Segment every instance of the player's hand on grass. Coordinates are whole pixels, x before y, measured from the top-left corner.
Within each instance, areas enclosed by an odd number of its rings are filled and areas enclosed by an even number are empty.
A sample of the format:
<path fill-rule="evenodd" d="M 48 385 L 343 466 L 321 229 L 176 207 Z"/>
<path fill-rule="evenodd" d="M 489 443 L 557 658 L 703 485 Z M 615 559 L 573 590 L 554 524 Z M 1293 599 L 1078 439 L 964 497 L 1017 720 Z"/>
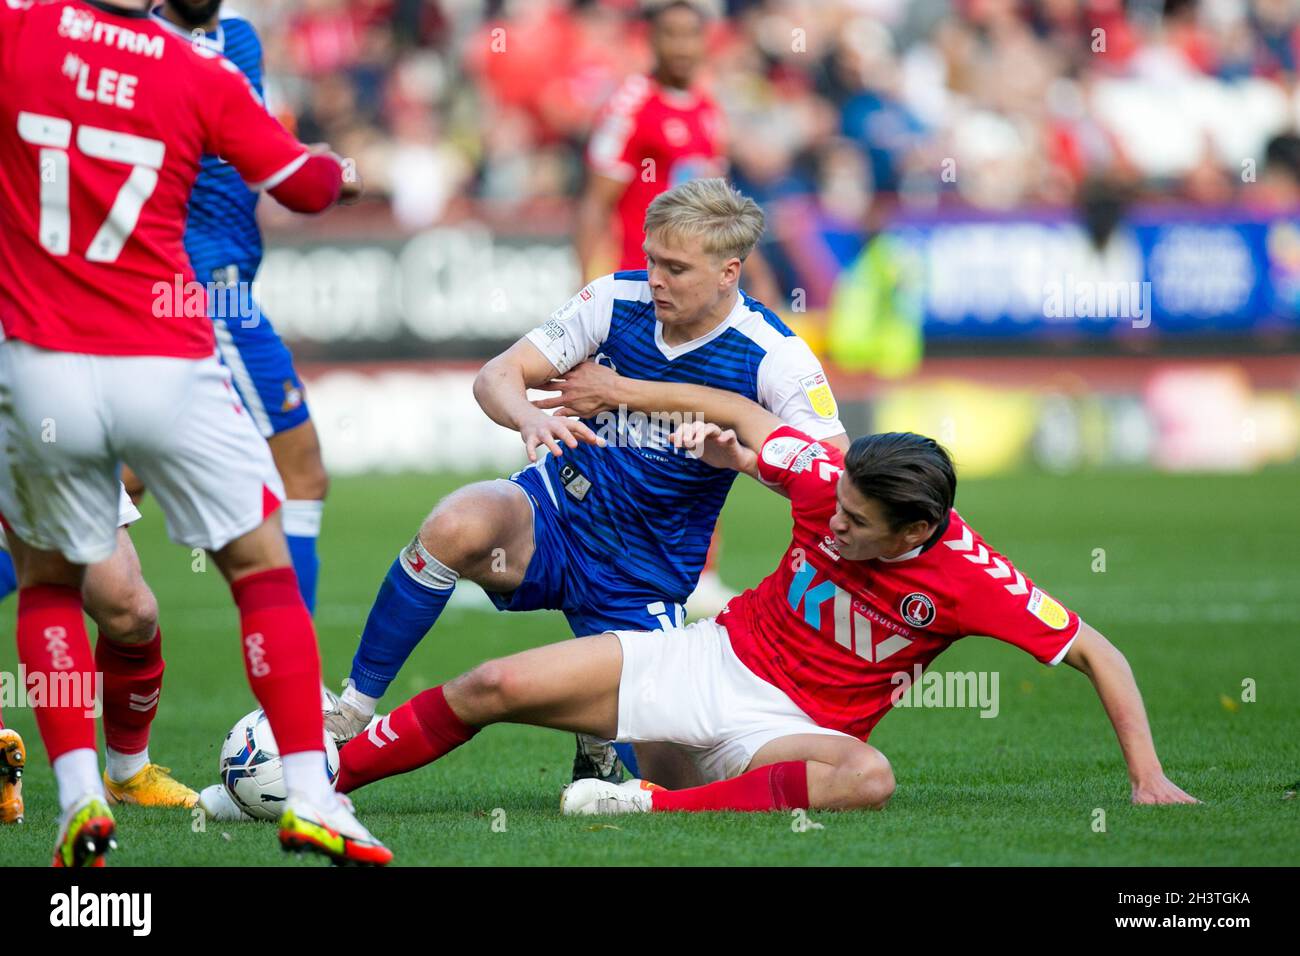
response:
<path fill-rule="evenodd" d="M 607 444 L 604 439 L 598 436 L 584 423 L 557 415 L 552 415 L 538 411 L 519 424 L 519 431 L 526 448 L 530 462 L 537 462 L 537 448 L 544 446 L 557 456 L 563 456 L 563 447 L 576 448 L 580 442 L 603 447 Z"/>
<path fill-rule="evenodd" d="M 612 369 L 592 361 L 586 361 L 576 366 L 563 376 L 551 380 L 540 387 L 548 391 L 557 391 L 558 395 L 534 401 L 534 405 L 540 409 L 555 409 L 559 415 L 568 415 L 587 418 L 604 411 L 616 410 L 618 406 L 617 386 L 621 377 Z"/>
<path fill-rule="evenodd" d="M 1162 774 L 1157 778 L 1150 781 L 1134 783 L 1132 790 L 1132 804 L 1143 805 L 1190 803 L 1202 802 L 1188 794 Z"/>

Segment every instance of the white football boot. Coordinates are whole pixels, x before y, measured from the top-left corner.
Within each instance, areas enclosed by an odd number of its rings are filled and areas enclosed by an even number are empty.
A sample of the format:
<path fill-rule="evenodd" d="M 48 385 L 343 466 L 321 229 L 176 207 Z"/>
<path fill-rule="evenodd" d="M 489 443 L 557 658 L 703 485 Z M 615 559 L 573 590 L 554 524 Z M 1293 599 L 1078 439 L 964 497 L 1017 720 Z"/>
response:
<path fill-rule="evenodd" d="M 220 784 L 214 784 L 201 791 L 199 795 L 198 805 L 208 819 L 219 821 L 251 821 L 255 819 L 244 812 L 233 800 L 224 786 Z"/>
<path fill-rule="evenodd" d="M 622 783 L 612 783 L 596 778 L 587 778 L 570 783 L 561 794 L 560 808 L 563 815 L 604 815 L 651 812 L 652 808 L 652 793 L 663 788 L 648 781 L 637 779 L 632 779 Z"/>

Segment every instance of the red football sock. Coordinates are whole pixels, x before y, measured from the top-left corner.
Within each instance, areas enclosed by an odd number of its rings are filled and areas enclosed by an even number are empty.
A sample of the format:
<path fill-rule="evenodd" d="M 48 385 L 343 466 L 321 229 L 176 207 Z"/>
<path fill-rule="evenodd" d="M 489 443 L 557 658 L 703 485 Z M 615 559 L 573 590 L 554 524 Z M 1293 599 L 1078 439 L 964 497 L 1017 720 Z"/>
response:
<path fill-rule="evenodd" d="M 17 639 L 19 660 L 26 669 L 28 694 L 38 693 L 42 699 L 35 709 L 36 722 L 51 762 L 69 751 L 96 747 L 94 709 L 95 665 L 82 614 L 82 601 L 79 589 L 65 586 L 39 585 L 20 589 L 18 598 Z"/>
<path fill-rule="evenodd" d="M 321 676 L 319 652 L 311 618 L 304 604 L 292 568 L 284 567 L 248 575 L 232 583 L 232 592 L 239 610 L 245 664 L 250 686 L 265 713 L 282 755 L 323 749 L 324 728 L 320 701 Z"/>
<path fill-rule="evenodd" d="M 805 761 L 789 761 L 760 767 L 737 777 L 683 790 L 655 790 L 651 797 L 653 811 L 765 811 L 809 807 L 807 765 Z"/>
<path fill-rule="evenodd" d="M 161 630 L 149 642 L 142 644 L 129 644 L 113 642 L 100 634 L 95 649 L 96 668 L 103 674 L 103 724 L 105 741 L 108 747 L 122 754 L 138 754 L 147 748 L 151 724 L 156 714 L 165 664 L 161 654 Z"/>
<path fill-rule="evenodd" d="M 472 738 L 479 730 L 464 723 L 448 706 L 442 685 L 423 692 L 400 706 L 367 731 L 350 740 L 340 751 L 340 767 L 335 786 L 336 791 L 346 793 L 379 779 L 417 769 L 439 758 Z"/>

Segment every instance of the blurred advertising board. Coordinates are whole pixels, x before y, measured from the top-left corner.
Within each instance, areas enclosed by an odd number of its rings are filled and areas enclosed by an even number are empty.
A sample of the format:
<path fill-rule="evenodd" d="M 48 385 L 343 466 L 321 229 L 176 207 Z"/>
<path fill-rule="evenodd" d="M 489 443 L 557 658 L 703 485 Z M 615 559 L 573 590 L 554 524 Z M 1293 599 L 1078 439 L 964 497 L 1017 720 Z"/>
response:
<path fill-rule="evenodd" d="M 1252 218 L 1244 212 L 1160 209 L 1135 212 L 1098 245 L 1077 220 L 1056 213 L 1037 216 L 941 216 L 897 220 L 888 228 L 908 282 L 917 283 L 926 339 L 930 341 L 1003 337 L 1089 339 L 1294 331 L 1300 328 L 1300 217 Z"/>
<path fill-rule="evenodd" d="M 510 236 L 492 232 L 485 225 L 472 222 L 430 229 L 407 238 L 309 240 L 290 244 L 278 243 L 268 250 L 254 293 L 282 337 L 314 354 L 337 359 L 474 356 L 485 357 L 538 324 L 580 288 L 578 264 L 568 240 L 561 236 Z"/>
<path fill-rule="evenodd" d="M 1165 209 L 1135 213 L 1098 249 L 1081 224 L 1063 214 L 995 216 L 949 215 L 897 220 L 887 231 L 901 280 L 913 287 L 901 299 L 920 309 L 925 339 L 937 346 L 977 340 L 1076 341 L 1085 349 L 1113 340 L 1193 339 L 1197 334 L 1242 335 L 1300 332 L 1300 217 L 1265 220 L 1225 211 L 1180 213 Z M 578 289 L 579 269 L 566 234 L 517 235 L 470 221 L 430 229 L 409 237 L 310 239 L 272 245 L 256 285 L 256 296 L 283 336 L 313 357 L 344 360 L 414 357 L 483 358 L 539 323 Z"/>

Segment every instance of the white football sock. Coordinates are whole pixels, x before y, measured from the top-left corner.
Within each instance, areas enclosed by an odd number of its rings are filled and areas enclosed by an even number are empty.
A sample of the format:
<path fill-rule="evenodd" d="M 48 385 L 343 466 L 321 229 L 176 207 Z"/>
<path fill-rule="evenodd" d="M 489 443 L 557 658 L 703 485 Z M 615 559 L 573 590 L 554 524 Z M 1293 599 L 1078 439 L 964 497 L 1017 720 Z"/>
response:
<path fill-rule="evenodd" d="M 340 700 L 345 702 L 350 706 L 368 716 L 373 716 L 376 710 L 379 698 L 364 694 L 357 691 L 354 681 L 349 678 L 343 692 L 340 696 Z"/>
<path fill-rule="evenodd" d="M 58 787 L 60 807 L 64 812 L 81 798 L 90 794 L 104 797 L 102 780 L 100 776 L 97 751 L 92 748 L 79 748 L 66 752 L 54 760 L 52 764 Z"/>
<path fill-rule="evenodd" d="M 297 797 L 304 799 L 316 806 L 329 807 L 335 795 L 326 772 L 325 754 L 323 750 L 315 750 L 287 754 L 282 757 L 283 771 L 287 794 L 290 798 Z"/>
<path fill-rule="evenodd" d="M 136 754 L 126 754 L 118 752 L 106 746 L 106 768 L 109 778 L 116 783 L 124 783 L 145 767 L 150 761 L 147 747 L 142 751 Z"/>
<path fill-rule="evenodd" d="M 285 535 L 297 537 L 318 538 L 321 530 L 324 501 L 304 499 L 287 499 L 281 504 L 282 526 Z"/>

